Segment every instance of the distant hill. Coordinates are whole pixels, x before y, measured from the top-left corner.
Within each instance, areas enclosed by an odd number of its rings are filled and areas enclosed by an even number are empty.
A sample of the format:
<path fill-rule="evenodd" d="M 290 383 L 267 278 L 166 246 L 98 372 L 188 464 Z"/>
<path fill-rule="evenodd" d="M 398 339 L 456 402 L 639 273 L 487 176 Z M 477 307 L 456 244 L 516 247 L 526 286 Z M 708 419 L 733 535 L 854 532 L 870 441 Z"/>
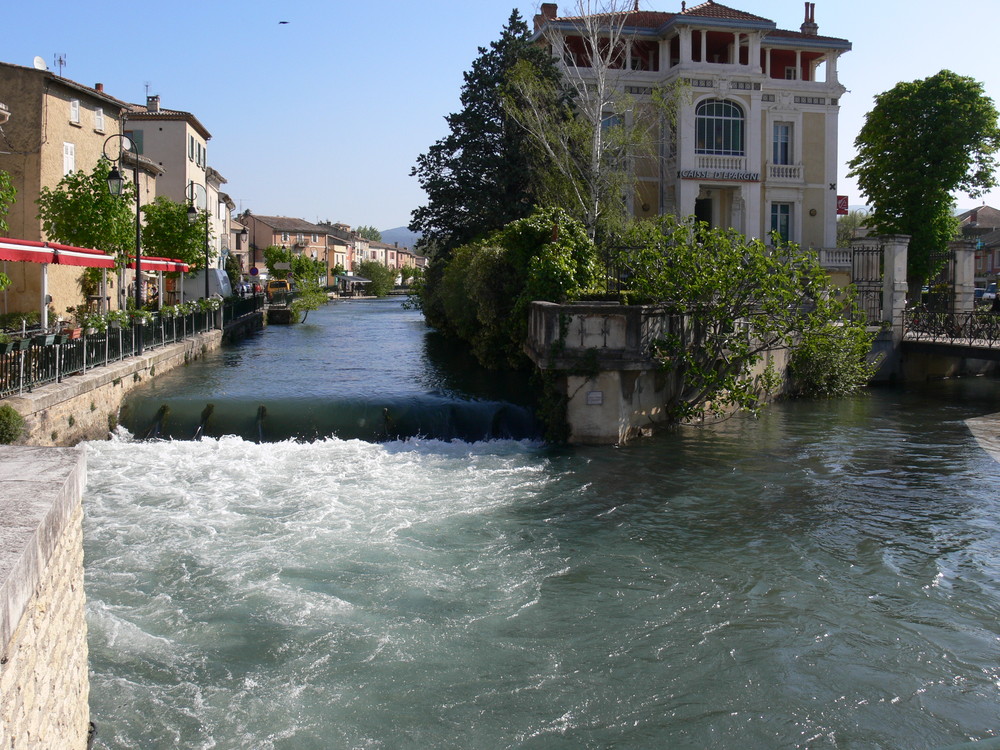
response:
<path fill-rule="evenodd" d="M 386 230 L 381 230 L 382 242 L 389 244 L 397 243 L 401 247 L 413 248 L 421 235 L 411 231 L 405 227 L 399 227 Z"/>

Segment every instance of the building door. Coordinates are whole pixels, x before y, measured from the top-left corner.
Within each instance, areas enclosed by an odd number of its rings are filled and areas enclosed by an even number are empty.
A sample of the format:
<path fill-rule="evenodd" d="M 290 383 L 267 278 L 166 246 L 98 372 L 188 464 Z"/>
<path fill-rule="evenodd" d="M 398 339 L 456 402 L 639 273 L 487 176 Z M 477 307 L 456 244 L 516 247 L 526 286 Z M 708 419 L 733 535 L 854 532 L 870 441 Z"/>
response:
<path fill-rule="evenodd" d="M 694 214 L 697 220 L 712 226 L 713 210 L 712 198 L 697 198 L 695 202 L 695 209 Z"/>

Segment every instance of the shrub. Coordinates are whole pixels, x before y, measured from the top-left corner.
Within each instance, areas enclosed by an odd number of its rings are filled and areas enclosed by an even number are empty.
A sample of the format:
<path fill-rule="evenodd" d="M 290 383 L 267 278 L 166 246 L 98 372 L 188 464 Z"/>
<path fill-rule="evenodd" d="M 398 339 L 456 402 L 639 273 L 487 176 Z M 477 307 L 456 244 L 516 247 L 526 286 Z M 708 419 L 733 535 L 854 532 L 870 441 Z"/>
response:
<path fill-rule="evenodd" d="M 25 428 L 24 418 L 10 404 L 0 405 L 0 444 L 11 445 L 21 438 Z"/>

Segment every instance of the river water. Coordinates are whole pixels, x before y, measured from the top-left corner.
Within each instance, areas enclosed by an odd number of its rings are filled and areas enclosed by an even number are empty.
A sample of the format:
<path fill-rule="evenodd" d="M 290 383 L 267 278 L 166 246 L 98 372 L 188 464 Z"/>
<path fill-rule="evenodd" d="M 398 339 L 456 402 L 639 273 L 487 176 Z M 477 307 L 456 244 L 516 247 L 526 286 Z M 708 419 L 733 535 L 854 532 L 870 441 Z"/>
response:
<path fill-rule="evenodd" d="M 1000 734 L 1000 476 L 996 460 L 1000 387 L 991 379 L 937 383 L 917 390 L 880 390 L 850 400 L 778 403 L 761 417 L 668 433 L 621 448 L 552 449 L 533 439 L 446 440 L 424 437 L 261 442 L 234 436 L 191 441 L 133 441 L 124 432 L 112 441 L 89 443 L 85 530 L 92 715 L 103 748 L 855 748 L 934 748 Z M 221 411 L 228 399 L 264 398 L 268 357 L 283 350 L 288 388 L 317 408 L 335 392 L 372 403 L 408 395 L 491 403 L 489 379 L 435 354 L 418 317 L 390 302 L 331 305 L 295 328 L 275 329 L 159 380 L 148 399 L 213 397 Z M 300 340 L 324 341 L 334 331 L 347 356 L 305 351 Z M 373 325 L 381 318 L 397 341 L 390 347 Z M 514 404 L 522 403 L 513 384 L 500 384 Z"/>

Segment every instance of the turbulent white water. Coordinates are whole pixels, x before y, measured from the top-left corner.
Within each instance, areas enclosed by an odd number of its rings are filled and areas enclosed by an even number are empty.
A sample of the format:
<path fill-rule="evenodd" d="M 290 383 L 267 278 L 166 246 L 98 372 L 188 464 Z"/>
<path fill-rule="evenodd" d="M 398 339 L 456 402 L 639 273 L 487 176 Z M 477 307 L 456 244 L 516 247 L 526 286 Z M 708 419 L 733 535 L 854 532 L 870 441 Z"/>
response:
<path fill-rule="evenodd" d="M 629 448 L 555 451 L 527 442 L 453 443 L 415 440 L 380 444 L 338 440 L 258 445 L 235 438 L 195 442 L 90 443 L 85 528 L 93 710 L 99 747 L 112 748 L 811 748 L 932 748 L 1000 733 L 1000 470 L 968 431 L 964 412 L 918 401 L 879 396 L 836 404 L 780 405 L 758 422 L 742 420 L 653 440 Z"/>

